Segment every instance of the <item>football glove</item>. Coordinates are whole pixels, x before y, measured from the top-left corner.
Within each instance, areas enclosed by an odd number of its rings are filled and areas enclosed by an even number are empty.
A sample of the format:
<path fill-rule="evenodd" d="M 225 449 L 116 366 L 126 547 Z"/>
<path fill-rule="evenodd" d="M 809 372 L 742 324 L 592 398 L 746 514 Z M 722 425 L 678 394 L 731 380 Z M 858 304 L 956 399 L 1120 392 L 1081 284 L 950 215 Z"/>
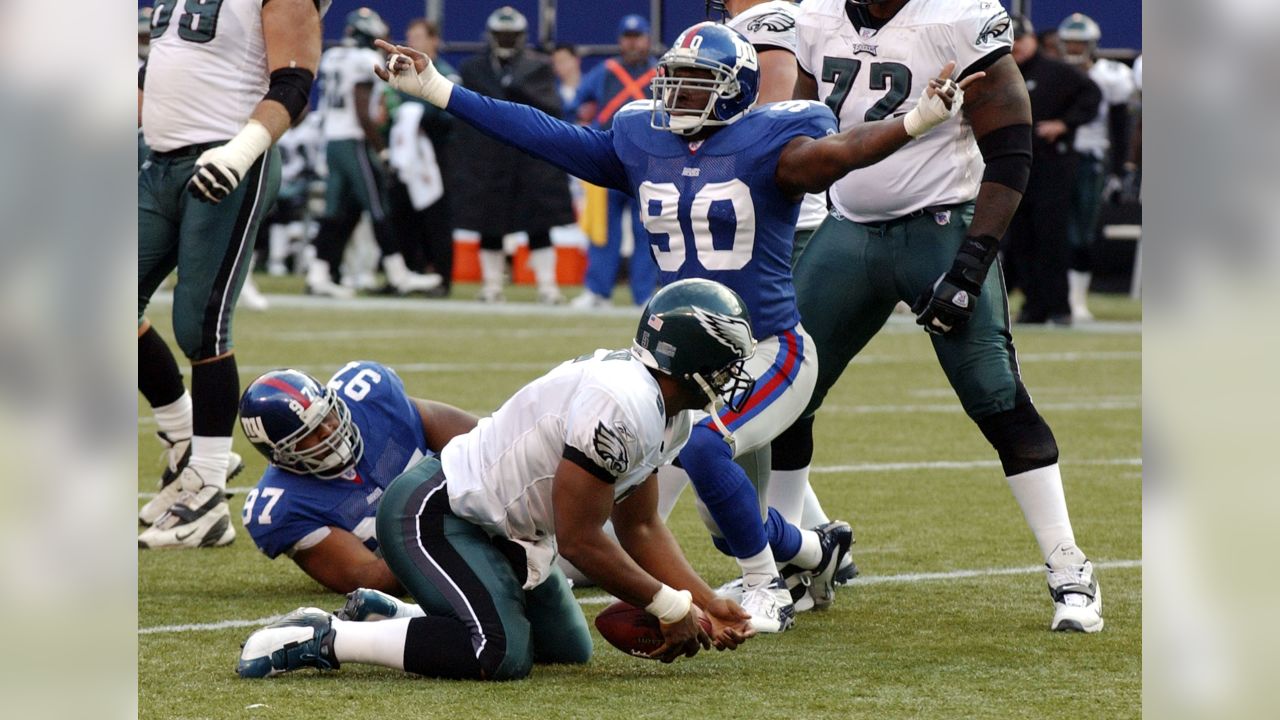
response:
<path fill-rule="evenodd" d="M 936 335 L 944 335 L 964 325 L 973 314 L 973 308 L 980 291 L 948 273 L 939 277 L 932 287 L 921 294 L 912 307 L 912 311 L 917 315 L 917 324 L 922 325 L 926 332 Z"/>
<path fill-rule="evenodd" d="M 217 204 L 234 191 L 248 170 L 259 157 L 270 148 L 273 141 L 270 133 L 264 125 L 255 120 L 250 120 L 238 134 L 225 144 L 205 151 L 197 158 L 193 174 L 187 184 L 187 191 L 199 201 Z"/>
<path fill-rule="evenodd" d="M 922 292 L 911 308 L 917 316 L 917 321 L 927 332 L 937 335 L 944 335 L 964 325 L 972 315 L 990 266 L 998 253 L 999 243 L 996 238 L 988 236 L 967 236 L 957 253 L 951 269 L 938 278 L 931 287 Z"/>

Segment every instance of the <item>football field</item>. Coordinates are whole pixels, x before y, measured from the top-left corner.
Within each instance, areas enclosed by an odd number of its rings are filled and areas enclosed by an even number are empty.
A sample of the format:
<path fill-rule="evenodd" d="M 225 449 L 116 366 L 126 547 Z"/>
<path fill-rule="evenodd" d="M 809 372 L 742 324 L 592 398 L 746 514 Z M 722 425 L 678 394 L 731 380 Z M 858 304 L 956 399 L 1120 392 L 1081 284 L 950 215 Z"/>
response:
<path fill-rule="evenodd" d="M 668 666 L 623 655 L 598 638 L 592 663 L 576 667 L 537 666 L 529 679 L 505 684 L 428 680 L 381 668 L 348 664 L 336 672 L 301 671 L 269 680 L 239 680 L 234 671 L 240 644 L 252 630 L 299 606 L 341 607 L 342 597 L 323 590 L 285 558 L 269 561 L 241 528 L 229 547 L 195 551 L 138 551 L 138 639 L 140 717 L 317 720 L 333 718 L 736 718 L 1127 718 L 1141 715 L 1141 341 L 1138 304 L 1122 299 L 1090 299 L 1102 323 L 1072 330 L 1019 328 L 1014 332 L 1023 378 L 1060 444 L 1066 494 L 1078 542 L 1094 562 L 1103 593 L 1106 629 L 1095 636 L 1049 633 L 1052 610 L 1038 551 L 987 442 L 962 412 L 936 362 L 927 336 L 907 318 L 896 316 L 851 365 L 818 416 L 813 483 L 829 515 L 852 523 L 861 577 L 839 591 L 830 611 L 801 614 L 793 631 L 754 639 L 736 652 L 706 652 Z M 364 299 L 345 303 L 274 294 L 275 305 L 267 313 L 237 312 L 235 338 L 243 385 L 268 368 L 295 366 L 324 379 L 351 359 L 374 359 L 396 368 L 411 395 L 445 401 L 482 416 L 523 384 L 561 361 L 600 347 L 629 346 L 639 312 L 622 308 L 597 316 L 515 302 L 494 309 L 467 302 Z M 686 492 L 670 523 L 695 568 L 714 586 L 735 576 L 736 565 L 713 549 Z M 139 505 L 155 487 L 162 465 L 149 411 L 139 404 Z M 237 430 L 236 447 L 248 469 L 231 483 L 235 516 L 265 463 Z M 589 620 L 612 600 L 596 589 L 576 590 Z M 159 301 L 149 316 L 170 339 L 167 302 Z"/>

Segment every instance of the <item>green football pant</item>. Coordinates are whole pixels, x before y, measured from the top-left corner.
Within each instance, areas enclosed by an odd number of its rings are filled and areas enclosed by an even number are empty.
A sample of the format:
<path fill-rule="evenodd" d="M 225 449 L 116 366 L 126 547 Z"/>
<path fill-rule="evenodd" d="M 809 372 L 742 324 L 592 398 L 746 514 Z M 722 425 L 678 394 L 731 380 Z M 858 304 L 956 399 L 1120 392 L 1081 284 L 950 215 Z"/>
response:
<path fill-rule="evenodd" d="M 260 222 L 274 204 L 280 183 L 280 152 L 274 147 L 250 167 L 237 189 L 216 205 L 198 201 L 185 190 L 199 154 L 220 142 L 192 146 L 167 153 L 151 152 L 138 173 L 138 320 L 140 325 L 149 300 L 164 279 L 176 268 L 178 273 L 173 300 L 173 326 L 177 343 L 188 358 L 194 361 L 220 356 L 232 349 L 231 326 L 236 301 L 250 267 L 250 259 Z"/>
<path fill-rule="evenodd" d="M 481 678 L 493 680 L 518 679 L 528 675 L 534 663 L 585 663 L 591 658 L 592 642 L 585 618 L 560 568 L 554 568 L 546 580 L 528 592 L 522 588 L 526 574 L 524 549 L 504 538 L 491 538 L 482 528 L 455 516 L 449 506 L 446 479 L 436 458 L 427 458 L 395 479 L 388 488 L 377 512 L 377 536 L 388 567 L 430 617 L 449 618 L 455 627 L 440 626 L 435 650 L 424 666 L 410 667 L 406 650 L 406 669 L 428 675 L 457 678 L 455 658 L 468 653 L 476 659 Z"/>
<path fill-rule="evenodd" d="M 972 218 L 973 204 L 963 204 L 885 223 L 862 224 L 831 214 L 818 229 L 799 258 L 794 273 L 797 298 L 803 324 L 814 340 L 819 357 L 817 386 L 804 416 L 813 415 L 851 360 L 882 327 L 900 300 L 912 304 L 950 268 Z M 997 263 L 988 275 L 969 322 L 961 328 L 943 336 L 930 336 L 937 358 L 966 411 L 974 420 L 1013 408 L 1020 385 L 1002 274 Z"/>

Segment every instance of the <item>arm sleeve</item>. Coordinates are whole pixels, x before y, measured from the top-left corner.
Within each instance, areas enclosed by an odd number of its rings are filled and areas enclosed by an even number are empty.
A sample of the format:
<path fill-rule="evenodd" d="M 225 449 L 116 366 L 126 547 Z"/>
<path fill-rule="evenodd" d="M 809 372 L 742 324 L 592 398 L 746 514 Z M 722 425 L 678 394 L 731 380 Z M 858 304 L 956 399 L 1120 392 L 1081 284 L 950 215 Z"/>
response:
<path fill-rule="evenodd" d="M 951 27 L 952 43 L 960 79 L 984 70 L 1003 56 L 1011 53 L 1013 39 L 1012 34 L 1012 22 L 1006 10 L 999 4 L 974 0 L 965 0 L 966 7 L 961 16 Z"/>
<path fill-rule="evenodd" d="M 454 86 L 447 110 L 490 137 L 524 151 L 592 184 L 630 193 L 625 170 L 613 147 L 612 133 L 576 126 L 554 118 L 541 111 L 527 106 L 486 97 L 460 86 Z"/>
<path fill-rule="evenodd" d="M 612 484 L 640 461 L 642 454 L 638 438 L 620 403 L 601 388 L 587 388 L 575 396 L 567 421 L 564 457 L 579 465 L 604 482 Z"/>

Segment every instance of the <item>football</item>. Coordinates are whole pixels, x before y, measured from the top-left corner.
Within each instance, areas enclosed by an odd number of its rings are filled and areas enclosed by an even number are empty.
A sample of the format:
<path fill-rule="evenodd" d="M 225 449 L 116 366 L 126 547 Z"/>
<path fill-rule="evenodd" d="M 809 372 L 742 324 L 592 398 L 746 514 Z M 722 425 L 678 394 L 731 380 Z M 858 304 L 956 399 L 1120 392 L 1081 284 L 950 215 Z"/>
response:
<path fill-rule="evenodd" d="M 595 626 L 605 640 L 618 649 L 633 656 L 648 659 L 648 655 L 664 643 L 658 619 L 641 608 L 622 601 L 618 601 L 605 608 L 595 619 Z M 700 624 L 705 631 L 710 633 L 712 628 L 709 620 L 704 616 L 699 616 Z"/>

